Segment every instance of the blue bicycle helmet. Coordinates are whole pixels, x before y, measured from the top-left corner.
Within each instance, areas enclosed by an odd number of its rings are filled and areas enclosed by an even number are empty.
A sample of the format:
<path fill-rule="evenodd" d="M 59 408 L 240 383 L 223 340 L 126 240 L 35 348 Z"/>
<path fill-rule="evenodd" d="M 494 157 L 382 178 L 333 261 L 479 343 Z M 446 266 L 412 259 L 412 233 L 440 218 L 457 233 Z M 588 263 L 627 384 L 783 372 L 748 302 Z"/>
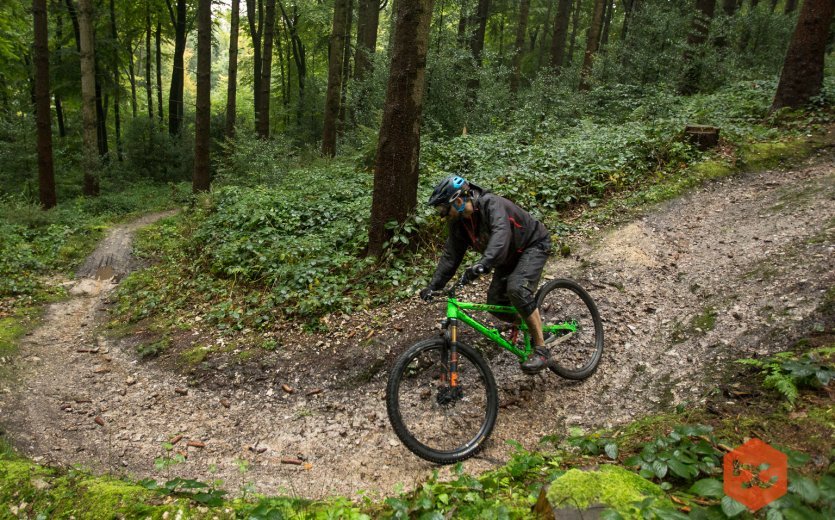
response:
<path fill-rule="evenodd" d="M 436 185 L 428 201 L 428 205 L 433 207 L 443 204 L 449 204 L 457 198 L 465 194 L 471 185 L 463 178 L 459 176 L 449 176 Z"/>

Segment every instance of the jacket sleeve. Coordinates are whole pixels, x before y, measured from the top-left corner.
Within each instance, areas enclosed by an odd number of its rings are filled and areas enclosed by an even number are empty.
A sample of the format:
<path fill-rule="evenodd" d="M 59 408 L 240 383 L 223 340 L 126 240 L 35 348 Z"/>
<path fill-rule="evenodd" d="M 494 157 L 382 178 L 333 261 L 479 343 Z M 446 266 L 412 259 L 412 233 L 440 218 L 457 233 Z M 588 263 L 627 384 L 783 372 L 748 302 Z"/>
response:
<path fill-rule="evenodd" d="M 434 274 L 429 284 L 429 288 L 433 290 L 438 290 L 443 288 L 455 273 L 464 257 L 468 247 L 466 243 L 462 238 L 457 236 L 453 229 L 450 229 L 448 237 L 446 241 L 444 251 Z"/>
<path fill-rule="evenodd" d="M 490 237 L 482 257 L 479 263 L 489 270 L 498 265 L 503 265 L 507 260 L 510 251 L 512 247 L 513 238 L 506 206 L 499 201 L 494 200 L 485 208 L 488 218 L 488 223 L 490 230 Z"/>

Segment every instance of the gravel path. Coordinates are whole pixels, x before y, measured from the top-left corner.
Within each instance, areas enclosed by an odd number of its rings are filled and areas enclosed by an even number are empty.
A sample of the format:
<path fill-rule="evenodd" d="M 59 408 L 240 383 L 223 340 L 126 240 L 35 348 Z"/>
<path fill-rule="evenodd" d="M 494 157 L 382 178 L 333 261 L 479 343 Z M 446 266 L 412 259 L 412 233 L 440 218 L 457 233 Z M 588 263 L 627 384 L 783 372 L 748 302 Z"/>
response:
<path fill-rule="evenodd" d="M 764 171 L 708 184 L 684 197 L 652 209 L 646 215 L 616 229 L 601 231 L 577 246 L 569 259 L 554 259 L 545 270 L 549 277 L 572 277 L 590 290 L 605 320 L 606 348 L 600 369 L 587 381 L 572 384 L 551 374 L 525 377 L 507 354 L 490 356 L 501 391 L 502 406 L 496 430 L 482 455 L 464 464 L 466 471 L 479 472 L 505 462 L 510 452 L 506 440 L 513 439 L 532 449 L 544 434 L 563 433 L 571 426 L 590 428 L 612 426 L 674 404 L 698 402 L 706 389 L 720 381 L 728 360 L 787 349 L 800 330 L 809 330 L 809 322 L 835 280 L 835 171 L 831 157 L 820 158 L 792 171 Z M 164 478 L 169 472 L 154 468 L 154 459 L 165 454 L 162 443 L 176 438 L 175 451 L 187 455 L 187 461 L 172 468 L 169 474 L 209 481 L 221 478 L 232 492 L 251 482 L 259 492 L 319 497 L 337 493 L 353 497 L 358 491 L 389 493 L 401 482 L 408 488 L 429 476 L 435 467 L 416 458 L 400 445 L 388 424 L 384 403 L 385 370 L 374 372 L 366 383 L 347 385 L 337 372 L 295 369 L 288 361 L 271 376 L 251 378 L 233 371 L 220 373 L 229 380 L 200 385 L 158 363 L 139 362 L 132 348 L 108 340 L 96 331 L 107 295 L 127 269 L 131 231 L 151 218 L 115 231 L 110 250 L 99 253 L 74 286 L 71 299 L 50 306 L 43 325 L 25 338 L 15 363 L 19 379 L 0 391 L 0 423 L 23 452 L 44 463 L 86 465 L 95 469 L 134 476 Z M 410 341 L 412 329 L 426 330 L 437 317 L 436 309 L 413 302 L 377 313 L 397 317 L 413 312 L 418 316 L 401 335 L 375 345 L 382 353 L 370 360 L 390 359 Z M 337 329 L 331 337 L 341 338 L 333 349 L 370 344 Z M 346 371 L 358 371 L 368 359 L 358 356 L 338 360 Z M 276 357 L 276 363 L 294 356 L 291 350 Z"/>

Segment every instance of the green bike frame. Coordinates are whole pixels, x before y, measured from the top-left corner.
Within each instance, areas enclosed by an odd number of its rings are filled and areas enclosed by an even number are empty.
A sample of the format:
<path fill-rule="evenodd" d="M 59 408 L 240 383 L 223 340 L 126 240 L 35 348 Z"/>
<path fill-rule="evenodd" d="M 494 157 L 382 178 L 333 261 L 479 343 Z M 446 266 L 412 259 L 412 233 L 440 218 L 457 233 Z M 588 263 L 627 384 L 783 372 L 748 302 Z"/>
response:
<path fill-rule="evenodd" d="M 516 308 L 511 306 L 505 306 L 462 302 L 450 297 L 447 301 L 447 316 L 450 342 L 454 348 L 457 344 L 457 328 L 458 322 L 462 322 L 500 346 L 516 355 L 522 362 L 526 361 L 532 350 L 527 325 L 523 322 L 517 326 L 524 336 L 523 349 L 502 337 L 498 329 L 491 328 L 469 315 L 466 311 L 475 311 L 508 314 L 517 314 Z M 558 334 L 573 333 L 578 330 L 578 324 L 574 321 L 544 326 L 543 334 Z"/>

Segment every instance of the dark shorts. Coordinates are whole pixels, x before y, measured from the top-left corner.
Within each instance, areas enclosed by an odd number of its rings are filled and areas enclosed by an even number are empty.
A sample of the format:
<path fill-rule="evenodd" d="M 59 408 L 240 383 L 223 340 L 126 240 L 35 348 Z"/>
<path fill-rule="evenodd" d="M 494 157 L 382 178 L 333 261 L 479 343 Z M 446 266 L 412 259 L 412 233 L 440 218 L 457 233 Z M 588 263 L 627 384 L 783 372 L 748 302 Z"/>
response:
<path fill-rule="evenodd" d="M 513 305 L 524 319 L 535 311 L 535 296 L 544 267 L 551 252 L 551 241 L 546 239 L 526 249 L 521 255 L 515 265 L 497 267 L 494 272 L 491 284 L 487 293 L 487 303 L 494 305 Z M 515 316 L 503 314 L 494 314 L 497 318 L 507 321 L 515 321 Z"/>

